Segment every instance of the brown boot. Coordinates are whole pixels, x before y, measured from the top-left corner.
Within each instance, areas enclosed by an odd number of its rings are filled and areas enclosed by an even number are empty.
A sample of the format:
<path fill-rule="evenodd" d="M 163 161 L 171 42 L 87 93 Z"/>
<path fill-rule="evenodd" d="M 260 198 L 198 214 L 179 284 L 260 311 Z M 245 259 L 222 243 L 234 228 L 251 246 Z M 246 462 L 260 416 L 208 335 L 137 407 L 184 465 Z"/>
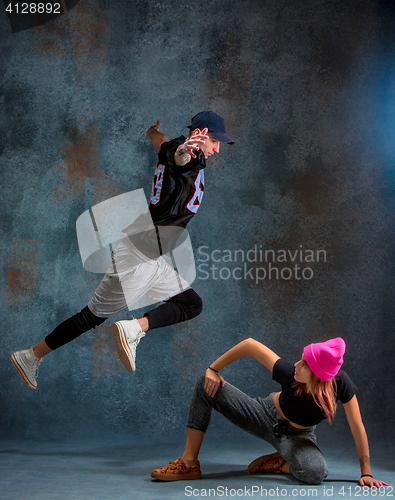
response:
<path fill-rule="evenodd" d="M 272 458 L 267 458 L 271 456 L 266 455 L 258 458 L 251 462 L 248 467 L 248 471 L 252 474 L 269 473 L 282 473 L 281 469 L 285 461 L 282 457 Z"/>
<path fill-rule="evenodd" d="M 174 462 L 171 462 L 166 466 L 162 468 L 156 469 L 151 473 L 151 477 L 164 481 L 190 480 L 201 479 L 201 473 L 199 460 L 196 465 L 189 467 L 180 459 L 178 459 Z"/>

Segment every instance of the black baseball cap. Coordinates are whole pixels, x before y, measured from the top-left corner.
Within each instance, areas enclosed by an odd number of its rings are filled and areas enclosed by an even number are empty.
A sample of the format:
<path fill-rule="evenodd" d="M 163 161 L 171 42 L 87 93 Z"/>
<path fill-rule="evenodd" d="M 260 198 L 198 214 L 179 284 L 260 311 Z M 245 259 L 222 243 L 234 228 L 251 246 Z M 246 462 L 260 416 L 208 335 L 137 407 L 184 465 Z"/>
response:
<path fill-rule="evenodd" d="M 230 144 L 234 144 L 234 142 L 225 132 L 225 124 L 223 118 L 217 114 L 211 111 L 203 111 L 194 116 L 192 119 L 191 125 L 188 126 L 189 129 L 193 130 L 197 128 L 201 130 L 207 128 L 218 141 L 223 142 Z"/>

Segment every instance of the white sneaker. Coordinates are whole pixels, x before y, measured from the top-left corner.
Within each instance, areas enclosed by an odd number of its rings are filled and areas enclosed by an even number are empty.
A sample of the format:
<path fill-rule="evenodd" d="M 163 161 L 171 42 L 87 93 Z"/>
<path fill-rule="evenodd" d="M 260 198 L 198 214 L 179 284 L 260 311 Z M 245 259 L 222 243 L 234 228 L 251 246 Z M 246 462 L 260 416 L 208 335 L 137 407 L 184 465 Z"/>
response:
<path fill-rule="evenodd" d="M 145 336 L 145 332 L 143 332 L 136 318 L 135 320 L 120 321 L 113 324 L 112 329 L 116 344 L 119 357 L 123 365 L 129 371 L 133 373 L 136 369 L 135 361 L 136 357 L 136 349 L 141 338 Z"/>
<path fill-rule="evenodd" d="M 33 351 L 32 346 L 31 348 L 24 350 L 17 351 L 10 355 L 11 360 L 16 369 L 17 369 L 23 380 L 29 388 L 35 390 L 37 386 L 36 378 L 38 377 L 38 371 L 39 365 L 43 360 L 43 358 L 40 359 L 36 357 Z"/>

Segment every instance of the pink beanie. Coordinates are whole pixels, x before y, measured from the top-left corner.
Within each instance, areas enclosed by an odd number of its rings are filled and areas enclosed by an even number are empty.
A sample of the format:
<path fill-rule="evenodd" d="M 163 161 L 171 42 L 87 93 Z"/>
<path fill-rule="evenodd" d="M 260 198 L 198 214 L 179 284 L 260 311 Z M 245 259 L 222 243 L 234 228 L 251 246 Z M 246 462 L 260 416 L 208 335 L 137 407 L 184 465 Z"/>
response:
<path fill-rule="evenodd" d="M 304 348 L 304 353 L 305 359 L 309 367 L 317 377 L 324 381 L 328 381 L 338 373 L 343 363 L 343 358 L 346 348 L 346 344 L 342 338 L 338 337 L 321 343 L 311 344 Z"/>

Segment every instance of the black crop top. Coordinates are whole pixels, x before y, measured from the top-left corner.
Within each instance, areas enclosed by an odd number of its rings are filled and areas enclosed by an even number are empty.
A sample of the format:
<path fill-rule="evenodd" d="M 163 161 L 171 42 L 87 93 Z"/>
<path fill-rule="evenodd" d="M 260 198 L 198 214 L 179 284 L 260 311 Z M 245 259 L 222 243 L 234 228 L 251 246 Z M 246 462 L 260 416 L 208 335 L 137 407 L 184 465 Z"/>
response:
<path fill-rule="evenodd" d="M 297 397 L 295 393 L 297 388 L 294 384 L 295 380 L 294 377 L 295 369 L 293 364 L 286 362 L 280 358 L 273 366 L 272 378 L 281 384 L 282 390 L 279 399 L 280 407 L 287 419 L 299 425 L 306 427 L 316 425 L 326 418 L 323 411 L 314 401 L 313 396 L 304 392 Z M 341 370 L 335 377 L 336 385 L 336 401 L 340 400 L 344 404 L 350 401 L 355 394 L 356 388 L 353 382 L 345 371 Z"/>

